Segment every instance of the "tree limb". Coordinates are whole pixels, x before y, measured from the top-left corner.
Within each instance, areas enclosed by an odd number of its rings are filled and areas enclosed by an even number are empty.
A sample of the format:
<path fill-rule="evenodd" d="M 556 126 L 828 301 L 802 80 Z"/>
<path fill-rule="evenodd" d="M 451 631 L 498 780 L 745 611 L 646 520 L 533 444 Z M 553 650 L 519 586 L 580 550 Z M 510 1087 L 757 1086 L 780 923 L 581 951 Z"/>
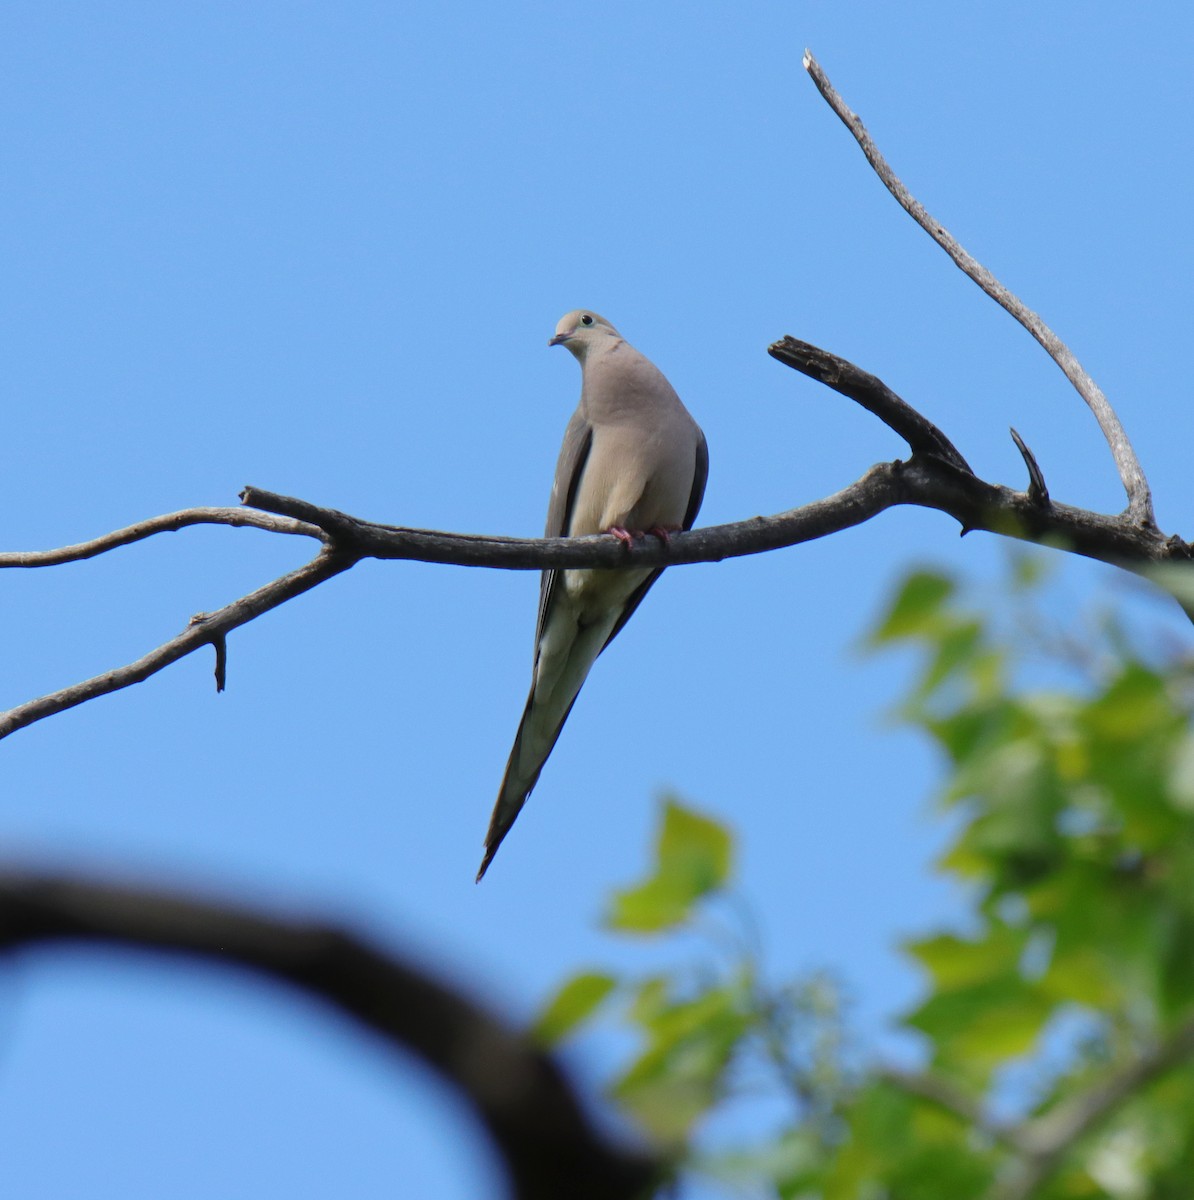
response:
<path fill-rule="evenodd" d="M 215 612 L 194 615 L 183 632 L 136 661 L 17 706 L 0 714 L 0 738 L 50 716 L 142 681 L 183 657 L 207 645 L 215 647 L 217 654 L 217 689 L 222 690 L 226 667 L 226 650 L 223 644 L 227 633 L 351 567 L 357 560 L 333 547 L 325 547 L 315 559 Z"/>
<path fill-rule="evenodd" d="M 805 51 L 803 65 L 825 100 L 851 132 L 874 171 L 897 202 L 941 246 L 960 269 L 1025 328 L 1055 361 L 1092 411 L 1108 443 L 1128 499 L 1128 512 L 1135 523 L 1147 526 L 1156 524 L 1149 485 L 1128 438 L 1108 399 L 1065 344 L 1037 314 L 1031 310 L 967 252 L 925 209 L 895 174 L 874 143 L 859 117 L 845 104 L 810 51 Z"/>
<path fill-rule="evenodd" d="M 1027 493 L 980 480 L 945 434 L 877 378 L 844 359 L 789 336 L 769 347 L 772 357 L 855 401 L 885 423 L 910 446 L 911 458 L 873 465 L 859 480 L 829 497 L 774 515 L 674 534 L 668 543 L 648 537 L 629 547 L 607 535 L 573 538 L 515 538 L 452 533 L 381 524 L 250 486 L 240 493 L 246 509 L 197 508 L 151 519 L 92 541 L 54 551 L 0 555 L 0 568 L 50 565 L 93 556 L 159 532 L 199 523 L 241 524 L 282 533 L 320 537 L 325 545 L 313 561 L 215 612 L 194 617 L 182 633 L 135 662 L 0 713 L 0 739 L 39 720 L 143 680 L 207 644 L 217 651 L 217 687 L 222 688 L 226 667 L 224 640 L 230 631 L 348 569 L 362 558 L 405 560 L 502 569 L 660 567 L 716 561 L 793 546 L 859 525 L 889 508 L 903 504 L 935 509 L 957 519 L 963 532 L 982 530 L 1062 549 L 1137 572 L 1163 587 L 1165 579 L 1149 572 L 1159 564 L 1184 563 L 1194 558 L 1192 545 L 1124 515 L 1108 516 L 1051 501 L 1032 452 L 1017 438 L 1031 477 Z M 1194 621 L 1194 609 L 1178 598 Z"/>
<path fill-rule="evenodd" d="M 1194 1020 L 1188 1020 L 1166 1039 L 1110 1073 L 1106 1078 L 1020 1126 L 1015 1138 L 1022 1154 L 1013 1169 L 992 1189 L 991 1200 L 1029 1200 L 1039 1185 L 1049 1178 L 1080 1139 L 1112 1115 L 1114 1111 L 1162 1075 L 1194 1058 Z"/>
<path fill-rule="evenodd" d="M 634 1200 L 647 1194 L 661 1167 L 644 1153 L 615 1144 L 593 1126 L 555 1062 L 525 1037 L 468 998 L 406 962 L 335 925 L 287 919 L 175 893 L 53 876 L 0 871 L 0 948 L 10 951 L 45 942 L 97 942 L 179 953 L 241 967 L 294 986 L 317 997 L 398 1048 L 412 1053 L 447 1080 L 471 1107 L 498 1149 L 518 1200 Z"/>
<path fill-rule="evenodd" d="M 172 532 L 197 524 L 219 524 L 237 527 L 252 527 L 276 533 L 321 537 L 319 529 L 301 522 L 243 508 L 217 507 L 196 507 L 148 519 L 85 542 L 45 551 L 0 553 L 0 568 L 31 568 L 53 566 L 87 559 L 163 532 Z"/>
<path fill-rule="evenodd" d="M 877 417 L 904 439 L 913 453 L 933 456 L 969 474 L 974 474 L 966 460 L 941 430 L 891 390 L 879 379 L 846 360 L 803 341 L 788 336 L 770 345 L 767 352 L 777 360 L 843 394 Z"/>

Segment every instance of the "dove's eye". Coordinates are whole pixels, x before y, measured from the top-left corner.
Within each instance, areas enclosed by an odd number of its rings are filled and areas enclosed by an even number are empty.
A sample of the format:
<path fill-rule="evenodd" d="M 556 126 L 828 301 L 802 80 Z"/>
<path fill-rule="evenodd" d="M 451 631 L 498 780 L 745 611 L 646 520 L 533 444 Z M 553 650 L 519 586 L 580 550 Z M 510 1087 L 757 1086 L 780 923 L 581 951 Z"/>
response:
<path fill-rule="evenodd" d="M 581 318 L 581 324 L 588 326 L 592 326 L 594 318 L 589 314 L 584 314 Z"/>

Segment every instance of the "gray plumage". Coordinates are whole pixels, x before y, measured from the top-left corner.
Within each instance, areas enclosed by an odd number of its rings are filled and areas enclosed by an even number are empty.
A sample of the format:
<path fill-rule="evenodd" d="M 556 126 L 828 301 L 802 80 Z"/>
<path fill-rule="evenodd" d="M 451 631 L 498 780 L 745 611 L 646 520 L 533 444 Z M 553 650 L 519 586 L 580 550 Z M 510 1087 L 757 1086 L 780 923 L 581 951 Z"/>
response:
<path fill-rule="evenodd" d="M 708 466 L 706 439 L 660 370 L 625 342 L 610 323 L 595 313 L 577 309 L 562 318 L 549 345 L 566 345 L 582 366 L 581 400 L 566 429 L 549 503 L 545 536 L 580 536 L 610 531 L 624 541 L 647 532 L 666 537 L 668 532 L 691 528 L 704 495 Z M 547 570 L 542 575 L 531 688 L 488 830 L 479 882 L 536 783 L 593 662 L 620 631 L 663 569 Z"/>

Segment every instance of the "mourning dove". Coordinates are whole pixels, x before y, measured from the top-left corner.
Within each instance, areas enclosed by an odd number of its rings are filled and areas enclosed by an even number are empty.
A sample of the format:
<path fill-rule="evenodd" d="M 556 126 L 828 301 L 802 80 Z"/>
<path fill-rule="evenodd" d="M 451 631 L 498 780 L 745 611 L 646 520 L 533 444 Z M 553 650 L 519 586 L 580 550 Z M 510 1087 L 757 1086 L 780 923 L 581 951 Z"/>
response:
<path fill-rule="evenodd" d="M 705 437 L 659 369 L 626 342 L 606 319 L 585 309 L 564 315 L 548 345 L 565 345 L 582 366 L 581 400 L 565 431 L 548 509 L 545 536 L 579 536 L 608 532 L 628 545 L 647 532 L 667 540 L 669 532 L 690 529 L 701 504 L 707 479 L 708 455 Z M 546 570 L 542 574 L 531 687 L 487 833 L 479 882 L 535 785 L 593 662 L 624 626 L 663 568 Z"/>

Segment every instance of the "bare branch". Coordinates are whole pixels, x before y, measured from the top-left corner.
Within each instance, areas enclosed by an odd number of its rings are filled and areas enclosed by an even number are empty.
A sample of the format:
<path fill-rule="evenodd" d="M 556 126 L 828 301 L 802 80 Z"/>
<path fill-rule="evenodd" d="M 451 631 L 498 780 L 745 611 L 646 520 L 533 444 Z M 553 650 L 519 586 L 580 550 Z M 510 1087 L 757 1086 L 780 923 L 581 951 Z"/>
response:
<path fill-rule="evenodd" d="M 668 544 L 648 537 L 629 547 L 608 534 L 573 538 L 523 538 L 462 534 L 378 524 L 250 486 L 242 494 L 248 503 L 281 513 L 302 512 L 357 556 L 515 570 L 540 570 L 550 567 L 624 568 L 631 566 L 662 566 L 709 562 L 772 550 L 823 537 L 862 522 L 900 500 L 880 480 L 884 467 L 876 467 L 857 483 L 829 497 L 777 515 L 673 534 Z"/>
<path fill-rule="evenodd" d="M 518 1032 L 468 998 L 409 963 L 334 925 L 284 918 L 179 894 L 54 876 L 36 876 L 0 871 L 0 947 L 10 951 L 44 942 L 98 942 L 186 954 L 249 969 L 312 994 L 399 1049 L 414 1054 L 455 1087 L 494 1140 L 519 1200 L 633 1200 L 644 1197 L 659 1178 L 660 1165 L 641 1152 L 617 1145 L 593 1126 L 555 1062 Z"/>
<path fill-rule="evenodd" d="M 932 455 L 970 474 L 972 470 L 962 455 L 941 430 L 891 390 L 879 379 L 838 356 L 787 335 L 770 346 L 767 352 L 777 360 L 843 394 L 876 416 L 906 441 L 913 453 Z"/>
<path fill-rule="evenodd" d="M 779 514 L 674 534 L 668 543 L 649 537 L 628 548 L 612 536 L 539 539 L 456 534 L 374 523 L 308 502 L 248 486 L 242 493 L 246 510 L 193 509 L 150 520 L 78 546 L 43 554 L 0 555 L 0 565 L 45 565 L 88 557 L 155 533 L 193 523 L 245 524 L 272 531 L 323 538 L 324 548 L 312 562 L 213 613 L 200 615 L 177 637 L 133 663 L 0 713 L 0 739 L 40 719 L 141 681 L 206 644 L 216 648 L 217 688 L 222 688 L 226 667 L 226 633 L 368 558 L 406 560 L 503 569 L 661 567 L 706 562 L 775 550 L 824 537 L 862 523 L 891 507 L 907 504 L 936 509 L 956 519 L 964 531 L 983 530 L 1060 548 L 1143 574 L 1164 588 L 1164 578 L 1148 573 L 1159 564 L 1189 562 L 1194 555 L 1190 544 L 1123 516 L 1107 516 L 1053 502 L 1032 483 L 1026 494 L 978 479 L 945 434 L 876 378 L 846 360 L 788 336 L 769 348 L 774 358 L 860 403 L 906 440 L 913 452 L 910 460 L 877 464 L 851 485 L 826 498 Z M 1031 474 L 1035 460 L 1020 442 Z M 1194 608 L 1183 606 L 1194 621 Z"/>
<path fill-rule="evenodd" d="M 215 612 L 194 617 L 183 632 L 135 662 L 112 670 L 0 713 L 0 739 L 42 719 L 140 682 L 181 658 L 207 645 L 219 647 L 228 632 L 350 568 L 358 560 L 333 548 L 325 547 L 314 560 Z M 217 682 L 222 684 L 222 667 L 217 657 Z"/>
<path fill-rule="evenodd" d="M 1124 429 L 1107 398 L 1064 343 L 1051 328 L 970 255 L 922 206 L 895 174 L 874 143 L 859 117 L 845 104 L 810 51 L 805 50 L 803 64 L 825 100 L 851 132 L 874 171 L 898 203 L 942 247 L 960 269 L 1019 322 L 1032 335 L 1058 365 L 1092 411 L 1108 443 L 1127 496 L 1129 514 L 1136 523 L 1150 526 L 1156 524 L 1149 485 Z"/>
<path fill-rule="evenodd" d="M 320 529 L 300 522 L 242 508 L 216 507 L 196 507 L 148 519 L 85 542 L 45 551 L 0 553 L 0 568 L 29 568 L 53 566 L 86 559 L 147 538 L 160 532 L 173 532 L 186 527 L 201 524 L 218 524 L 236 527 L 252 527 L 275 533 L 320 537 Z"/>
<path fill-rule="evenodd" d="M 1066 1154 L 1084 1136 L 1112 1115 L 1119 1107 L 1161 1076 L 1194 1058 L 1194 1020 L 1188 1020 L 1164 1041 L 1113 1071 L 1104 1080 L 1062 1102 L 1049 1111 L 1021 1126 L 1015 1138 L 1024 1151 L 1016 1166 L 992 1191 L 990 1200 L 1029 1200 L 1035 1191 L 1058 1167 Z"/>
<path fill-rule="evenodd" d="M 1185 561 L 1191 557 L 1191 546 L 1180 539 L 1137 526 L 1126 519 L 1054 503 L 1044 511 L 1024 493 L 985 482 L 934 453 L 914 456 L 910 461 L 877 464 L 855 483 L 826 498 L 775 515 L 673 534 L 668 545 L 647 538 L 630 547 L 605 534 L 581 538 L 518 538 L 460 534 L 376 524 L 253 487 L 245 488 L 246 501 L 277 512 L 303 511 L 310 522 L 336 531 L 358 556 L 516 570 L 540 570 L 547 567 L 592 568 L 667 566 L 711 562 L 783 548 L 820 538 L 860 524 L 888 508 L 905 503 L 939 510 L 957 519 L 965 530 L 982 530 L 1057 547 L 1132 570 L 1162 562 Z M 801 344 L 789 338 L 784 349 Z M 858 370 L 858 378 L 873 378 Z"/>

